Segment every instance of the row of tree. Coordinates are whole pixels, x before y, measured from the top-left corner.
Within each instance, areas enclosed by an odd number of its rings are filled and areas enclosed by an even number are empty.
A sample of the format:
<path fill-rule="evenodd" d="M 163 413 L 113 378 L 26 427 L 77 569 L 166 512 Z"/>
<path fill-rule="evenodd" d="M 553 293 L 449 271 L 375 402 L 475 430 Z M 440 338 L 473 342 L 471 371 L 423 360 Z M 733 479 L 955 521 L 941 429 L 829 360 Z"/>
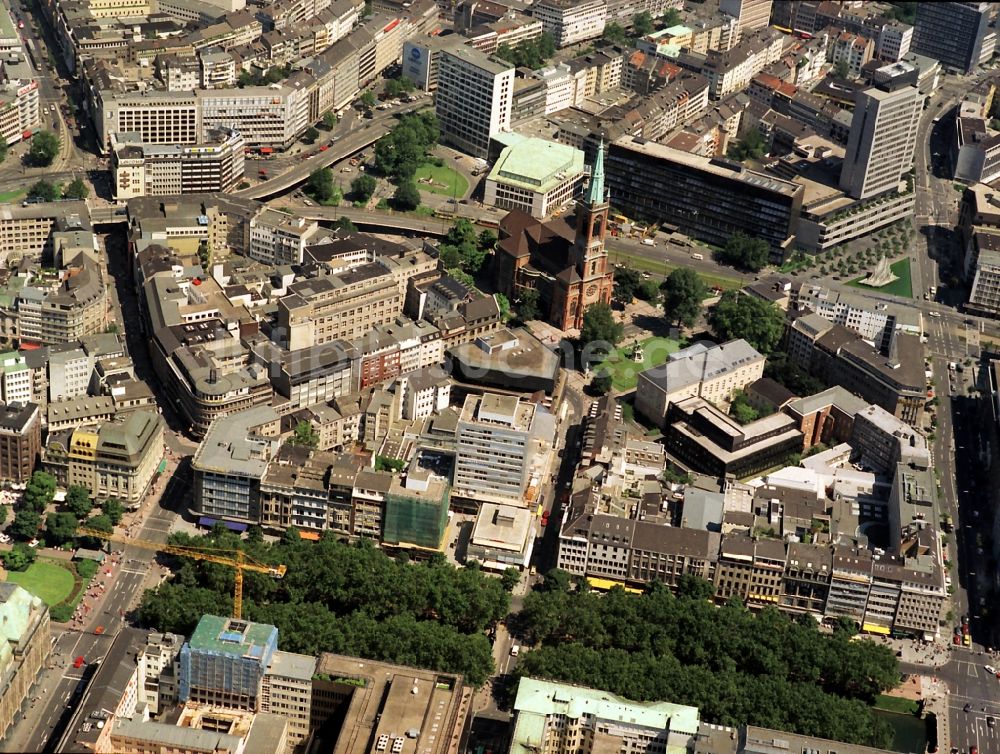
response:
<path fill-rule="evenodd" d="M 393 559 L 366 541 L 352 545 L 338 541 L 332 533 L 325 533 L 318 543 L 304 542 L 293 528 L 279 543 L 266 544 L 256 528 L 245 542 L 218 527 L 206 536 L 172 535 L 172 543 L 232 550 L 242 547 L 258 561 L 287 564 L 288 572 L 280 582 L 260 574 L 247 574 L 244 583 L 245 612 L 250 619 L 272 623 L 279 628 L 281 648 L 304 652 L 333 651 L 465 674 L 472 684 L 482 684 L 492 671 L 491 649 L 483 633 L 508 613 L 509 596 L 500 580 L 488 576 L 475 567 L 453 568 L 441 555 L 416 565 L 403 558 Z M 233 570 L 221 565 L 183 560 L 175 563 L 173 580 L 144 595 L 138 613 L 143 625 L 188 635 L 202 614 L 228 611 L 233 587 Z"/>
<path fill-rule="evenodd" d="M 38 201 L 49 202 L 61 199 L 70 199 L 79 200 L 86 199 L 89 194 L 89 189 L 84 181 L 79 176 L 64 186 L 42 179 L 33 184 L 27 191 L 27 197 Z"/>
<path fill-rule="evenodd" d="M 78 526 L 85 522 L 87 526 L 104 531 L 111 531 L 123 516 L 124 508 L 118 498 L 108 498 L 101 503 L 101 513 L 91 516 L 95 506 L 87 489 L 77 485 L 70 486 L 64 499 L 57 510 L 48 511 L 49 506 L 53 503 L 57 486 L 55 478 L 46 472 L 36 471 L 25 487 L 22 501 L 7 532 L 14 540 L 22 544 L 41 537 L 48 546 L 59 547 L 73 541 L 76 536 Z M 28 548 L 15 546 L 5 558 L 5 563 L 10 570 L 22 570 L 35 558 L 24 551 Z M 88 546 L 94 546 L 94 542 L 87 542 Z"/>
<path fill-rule="evenodd" d="M 556 52 L 555 42 L 550 33 L 546 32 L 537 37 L 523 41 L 513 46 L 502 44 L 497 49 L 496 56 L 517 68 L 524 67 L 534 70 L 542 67 Z"/>
<path fill-rule="evenodd" d="M 602 597 L 585 590 L 569 590 L 566 575 L 555 573 L 546 578 L 542 588 L 528 595 L 516 620 L 526 638 L 541 645 L 522 659 L 518 672 L 601 688 L 637 700 L 663 699 L 699 707 L 704 720 L 729 725 L 746 723 L 884 748 L 891 742 L 891 730 L 868 709 L 877 694 L 898 684 L 898 664 L 891 650 L 869 641 L 853 641 L 849 633 L 822 634 L 811 616 L 793 619 L 772 608 L 754 614 L 735 600 L 720 608 L 711 604 L 712 584 L 693 577 L 683 577 L 677 597 L 658 583 L 642 596 L 629 595 L 617 588 Z"/>

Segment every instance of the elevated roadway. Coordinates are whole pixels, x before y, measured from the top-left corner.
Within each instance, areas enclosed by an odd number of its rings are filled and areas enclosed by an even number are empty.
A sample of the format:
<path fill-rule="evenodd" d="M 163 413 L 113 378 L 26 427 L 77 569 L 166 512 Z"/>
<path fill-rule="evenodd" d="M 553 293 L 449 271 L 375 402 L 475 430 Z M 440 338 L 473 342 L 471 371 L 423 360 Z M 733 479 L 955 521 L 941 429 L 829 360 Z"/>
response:
<path fill-rule="evenodd" d="M 371 145 L 390 131 L 398 116 L 418 110 L 426 106 L 426 100 L 398 107 L 390 111 L 378 112 L 375 117 L 337 137 L 326 150 L 304 159 L 294 168 L 248 188 L 233 193 L 237 196 L 251 199 L 264 200 L 280 195 L 305 182 L 313 172 L 332 165 Z M 268 163 L 264 162 L 261 166 L 266 169 Z M 352 112 L 346 117 L 354 117 Z"/>

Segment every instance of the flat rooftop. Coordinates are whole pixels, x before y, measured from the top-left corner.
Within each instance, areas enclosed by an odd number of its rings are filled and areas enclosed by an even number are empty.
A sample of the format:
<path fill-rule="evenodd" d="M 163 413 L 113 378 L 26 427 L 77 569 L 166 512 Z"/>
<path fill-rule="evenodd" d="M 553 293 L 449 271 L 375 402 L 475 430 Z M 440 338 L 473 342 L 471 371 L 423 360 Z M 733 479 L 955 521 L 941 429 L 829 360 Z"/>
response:
<path fill-rule="evenodd" d="M 327 653 L 319 655 L 316 672 L 319 678 L 342 685 L 342 690 L 351 690 L 347 711 L 334 745 L 328 749 L 333 754 L 448 754 L 456 751 L 466 716 L 470 710 L 468 692 L 460 676 Z M 380 741 L 386 745 L 380 750 Z"/>
<path fill-rule="evenodd" d="M 738 164 L 715 158 L 702 157 L 637 137 L 625 136 L 614 141 L 613 146 L 619 147 L 651 159 L 670 162 L 719 177 L 753 186 L 776 193 L 791 197 L 799 192 L 800 188 L 796 183 L 771 176 L 764 173 L 744 168 Z"/>

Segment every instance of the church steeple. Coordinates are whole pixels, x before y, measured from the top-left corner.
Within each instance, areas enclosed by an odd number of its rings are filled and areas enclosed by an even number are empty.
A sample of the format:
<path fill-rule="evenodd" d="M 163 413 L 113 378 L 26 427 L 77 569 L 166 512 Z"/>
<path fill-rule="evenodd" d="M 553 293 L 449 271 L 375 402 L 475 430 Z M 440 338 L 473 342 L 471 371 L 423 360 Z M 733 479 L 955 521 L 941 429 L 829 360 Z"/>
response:
<path fill-rule="evenodd" d="M 591 172 L 591 177 L 586 199 L 586 203 L 592 207 L 600 205 L 605 202 L 604 178 L 604 149 L 603 140 L 601 138 Z"/>

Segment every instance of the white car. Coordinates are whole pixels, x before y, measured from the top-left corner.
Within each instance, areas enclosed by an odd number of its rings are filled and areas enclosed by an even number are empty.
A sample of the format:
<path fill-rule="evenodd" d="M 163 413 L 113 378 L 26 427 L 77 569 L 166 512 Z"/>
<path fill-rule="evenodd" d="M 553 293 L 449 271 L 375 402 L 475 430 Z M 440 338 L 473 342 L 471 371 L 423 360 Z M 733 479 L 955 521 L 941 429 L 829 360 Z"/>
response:
<path fill-rule="evenodd" d="M 927 315 L 933 318 L 940 318 L 941 314 L 940 313 L 935 311 L 932 311 Z"/>
<path fill-rule="evenodd" d="M 984 669 L 990 674 L 995 676 L 997 673 L 996 669 L 992 666 L 987 664 L 988 665 L 984 665 Z"/>
<path fill-rule="evenodd" d="M 11 539 L 9 536 L 4 533 L 0 533 L 0 543 L 4 543 L 5 544 L 10 543 Z"/>
<path fill-rule="evenodd" d="M 40 543 L 38 539 L 37 538 L 33 538 L 27 545 L 31 548 L 36 548 L 38 547 Z"/>

